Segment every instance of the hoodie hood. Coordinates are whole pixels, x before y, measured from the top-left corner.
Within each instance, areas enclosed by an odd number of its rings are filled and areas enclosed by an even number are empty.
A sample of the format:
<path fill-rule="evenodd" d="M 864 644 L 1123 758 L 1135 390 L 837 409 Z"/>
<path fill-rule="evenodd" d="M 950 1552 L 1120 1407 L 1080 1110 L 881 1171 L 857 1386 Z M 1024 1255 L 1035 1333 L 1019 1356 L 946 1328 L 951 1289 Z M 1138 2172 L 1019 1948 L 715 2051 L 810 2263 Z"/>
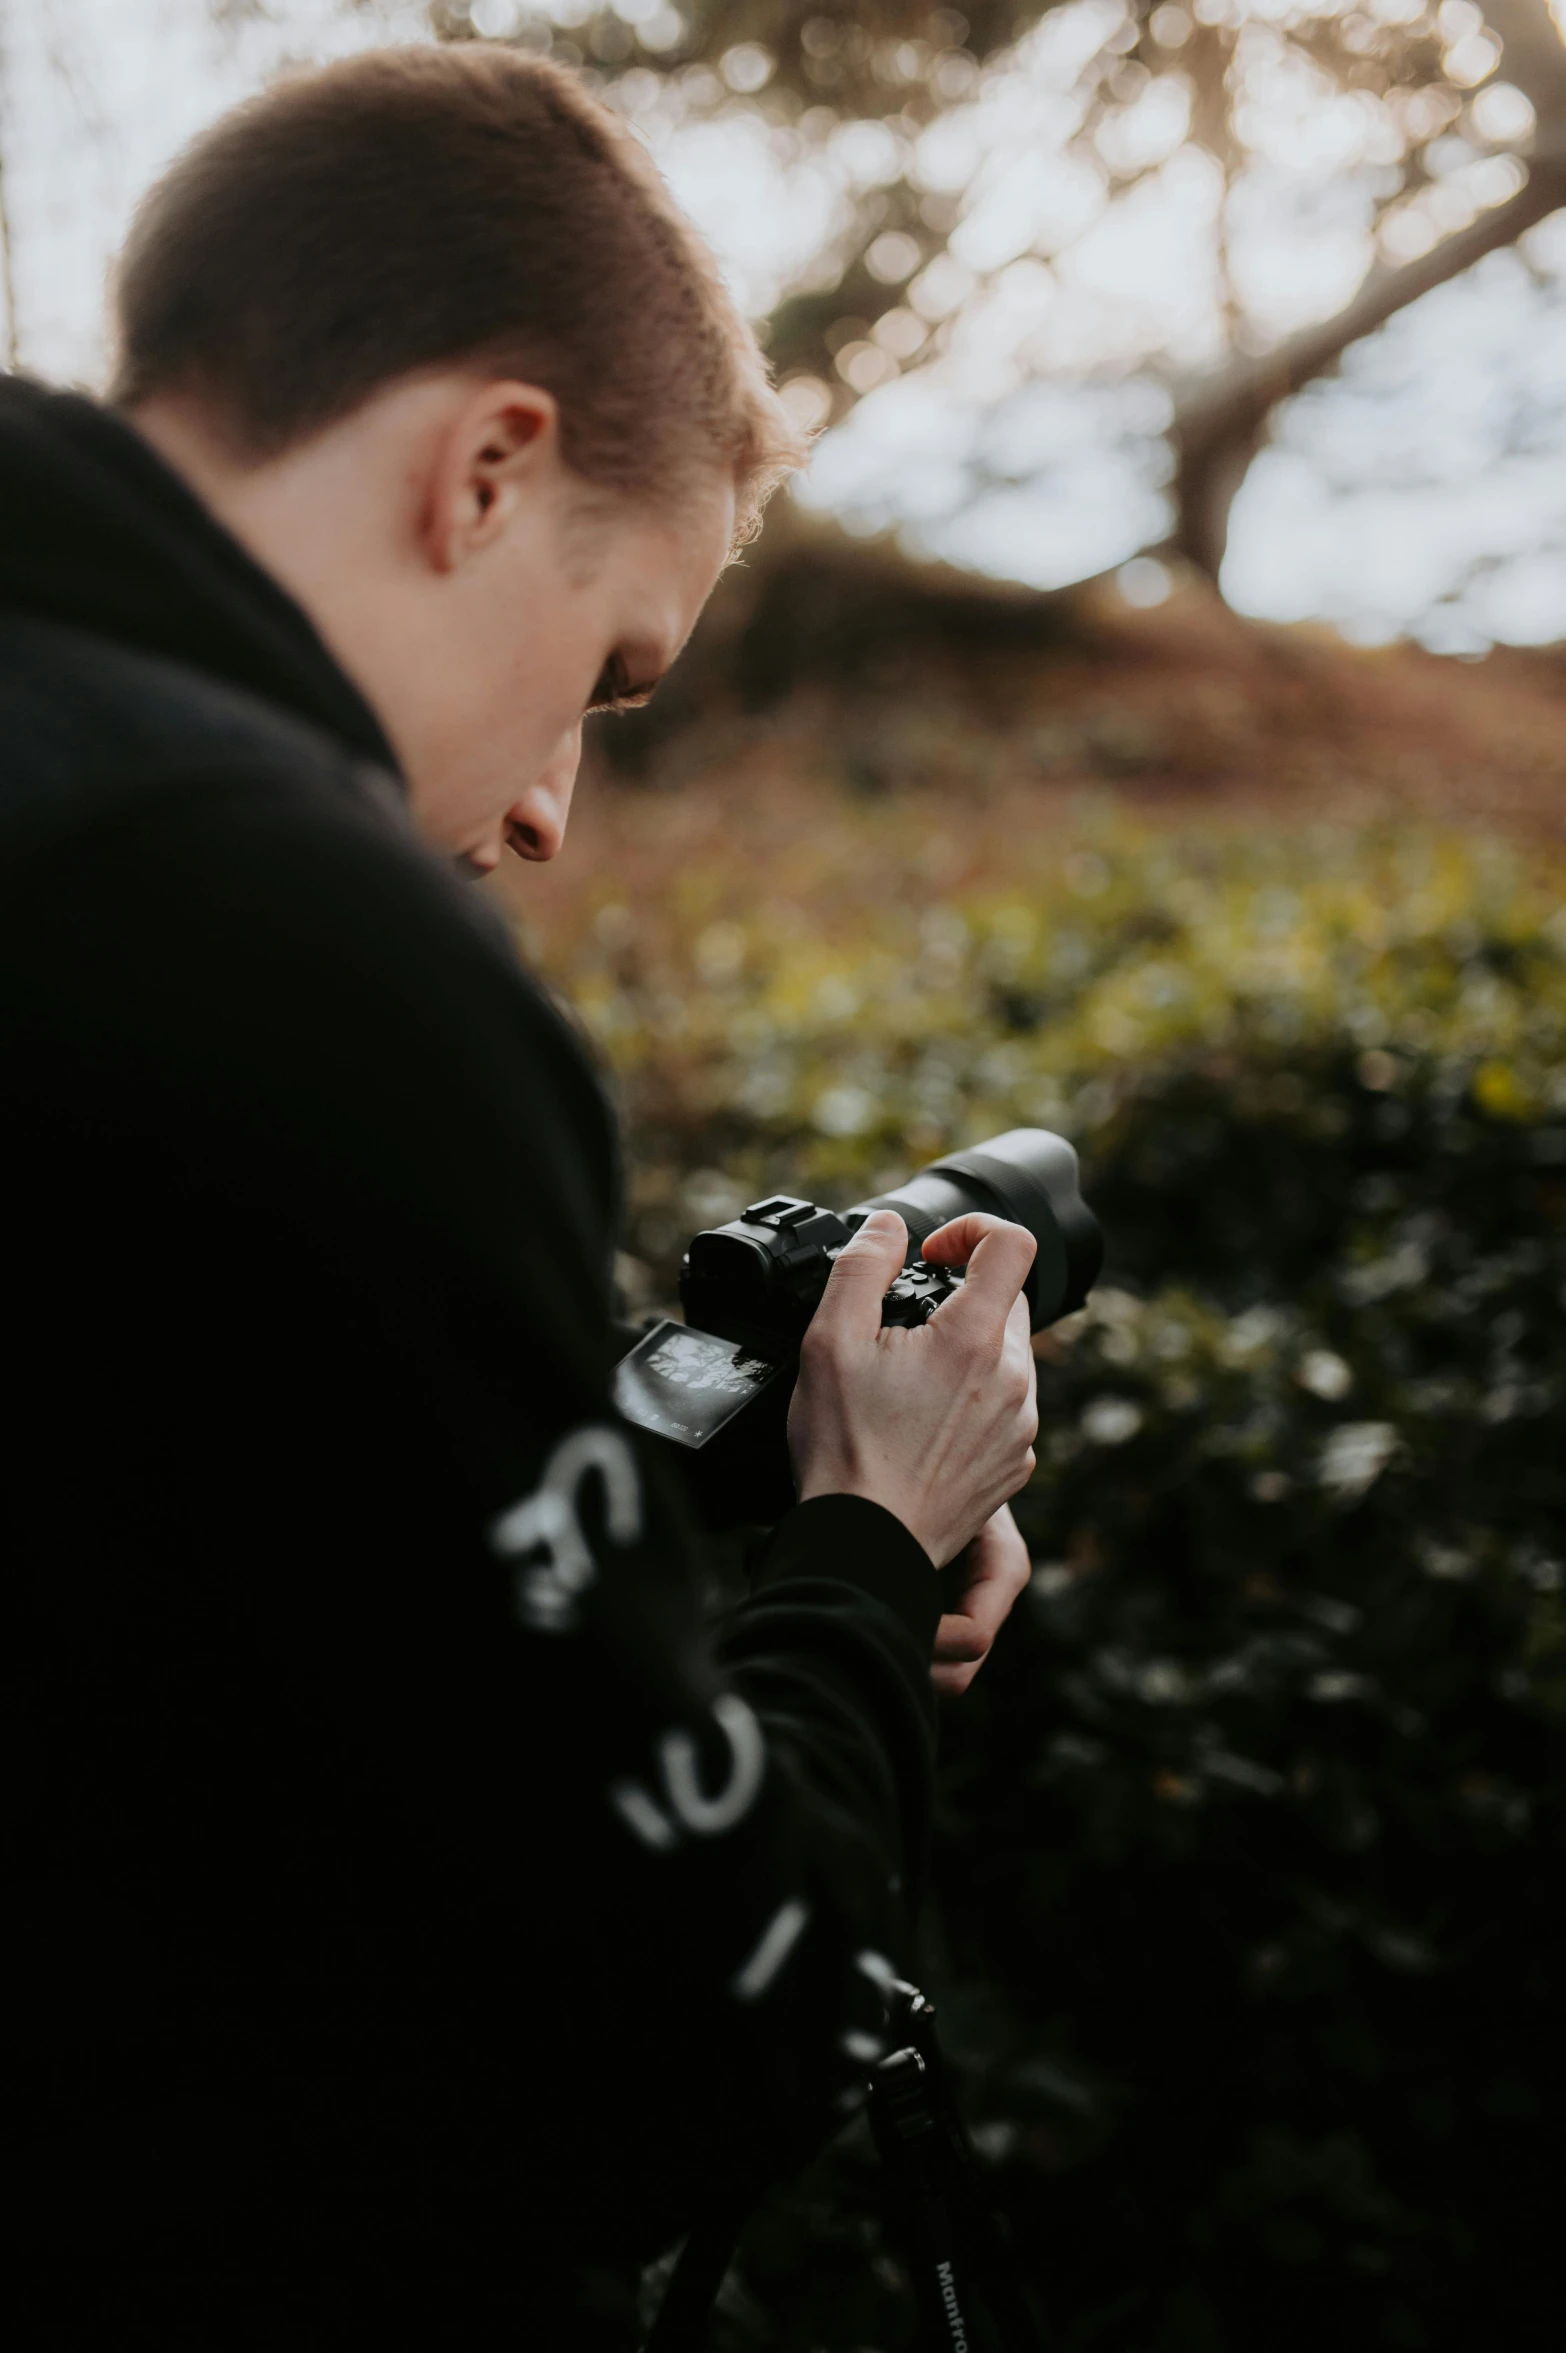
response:
<path fill-rule="evenodd" d="M 337 738 L 349 751 L 396 773 L 396 758 L 372 709 L 332 657 L 305 612 L 223 527 L 182 480 L 122 418 L 87 398 L 0 374 L 0 607 L 58 621 L 185 664 L 284 708 Z"/>

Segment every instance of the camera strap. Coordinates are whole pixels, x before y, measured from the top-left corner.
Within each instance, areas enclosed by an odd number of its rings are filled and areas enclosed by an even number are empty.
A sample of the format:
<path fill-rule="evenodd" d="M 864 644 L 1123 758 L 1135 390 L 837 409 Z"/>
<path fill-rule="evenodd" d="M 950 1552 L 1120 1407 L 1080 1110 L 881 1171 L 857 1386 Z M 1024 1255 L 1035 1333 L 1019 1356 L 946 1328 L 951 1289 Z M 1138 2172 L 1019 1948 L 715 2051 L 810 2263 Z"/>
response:
<path fill-rule="evenodd" d="M 989 2204 L 978 2165 L 964 2130 L 936 2034 L 934 2008 L 916 1988 L 899 1980 L 889 1991 L 893 2051 L 875 2065 L 869 2080 L 869 2121 L 891 2191 L 892 2233 L 908 2271 L 918 2312 L 920 2353 L 1042 2353 L 1043 2334 L 1002 2225 Z M 751 2201 L 747 2195 L 716 2207 L 695 2226 L 682 2249 L 643 2353 L 708 2353 L 713 2307 L 738 2245 Z"/>
<path fill-rule="evenodd" d="M 644 2343 L 643 2353 L 708 2353 L 713 2307 L 737 2249 L 751 2201 L 748 2196 L 714 2208 L 693 2227 L 682 2248 L 651 2331 Z"/>
<path fill-rule="evenodd" d="M 899 1981 L 890 1992 L 893 2037 L 907 2036 L 872 2072 L 869 2109 L 871 2128 L 891 2189 L 891 2228 L 912 2282 L 918 2316 L 920 2353 L 1042 2353 L 1043 2332 L 962 2123 L 946 2063 L 935 2032 L 935 2009 L 915 1987 Z"/>

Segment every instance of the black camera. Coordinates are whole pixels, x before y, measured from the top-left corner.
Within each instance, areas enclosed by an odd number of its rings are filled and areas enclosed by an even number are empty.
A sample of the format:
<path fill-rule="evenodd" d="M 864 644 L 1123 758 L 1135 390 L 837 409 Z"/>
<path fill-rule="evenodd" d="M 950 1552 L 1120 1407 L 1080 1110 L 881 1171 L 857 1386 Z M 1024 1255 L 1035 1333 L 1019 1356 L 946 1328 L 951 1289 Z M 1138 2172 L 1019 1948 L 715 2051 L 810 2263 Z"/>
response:
<path fill-rule="evenodd" d="M 785 1439 L 787 1406 L 801 1339 L 818 1304 L 837 1254 L 871 1211 L 885 1207 L 902 1215 L 910 1237 L 904 1271 L 885 1296 L 883 1323 L 913 1325 L 925 1322 L 962 1283 L 962 1272 L 924 1265 L 921 1244 L 935 1229 L 970 1211 L 988 1212 L 1028 1228 L 1039 1247 L 1025 1288 L 1032 1326 L 1038 1332 L 1083 1304 L 1101 1266 L 1102 1241 L 1097 1221 L 1080 1196 L 1077 1155 L 1065 1139 L 1041 1129 L 1018 1129 L 932 1163 L 901 1186 L 840 1213 L 782 1194 L 754 1202 L 739 1218 L 692 1239 L 679 1280 L 685 1324 L 662 1320 L 645 1335 L 616 1368 L 616 1401 L 624 1416 L 679 1448 L 704 1517 L 716 1525 L 777 1517 L 792 1499 Z"/>

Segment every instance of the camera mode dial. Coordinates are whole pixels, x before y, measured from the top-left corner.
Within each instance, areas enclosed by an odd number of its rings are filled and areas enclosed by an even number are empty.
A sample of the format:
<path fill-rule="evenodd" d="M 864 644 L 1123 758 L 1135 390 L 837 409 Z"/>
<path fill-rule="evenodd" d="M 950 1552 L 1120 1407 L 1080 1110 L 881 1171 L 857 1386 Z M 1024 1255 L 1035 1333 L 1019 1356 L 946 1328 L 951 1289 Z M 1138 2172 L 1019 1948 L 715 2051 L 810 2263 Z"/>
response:
<path fill-rule="evenodd" d="M 946 1270 L 909 1265 L 888 1290 L 883 1303 L 882 1326 L 916 1327 L 924 1324 L 960 1285 L 961 1275 Z"/>

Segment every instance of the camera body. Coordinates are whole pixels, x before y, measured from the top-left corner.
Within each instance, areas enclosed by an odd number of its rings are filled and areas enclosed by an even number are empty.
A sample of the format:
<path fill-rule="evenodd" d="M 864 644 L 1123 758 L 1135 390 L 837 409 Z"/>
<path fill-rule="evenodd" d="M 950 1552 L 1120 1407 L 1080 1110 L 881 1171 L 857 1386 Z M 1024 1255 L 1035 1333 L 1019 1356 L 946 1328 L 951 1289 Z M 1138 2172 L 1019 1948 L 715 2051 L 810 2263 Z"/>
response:
<path fill-rule="evenodd" d="M 679 1280 L 685 1324 L 663 1320 L 643 1337 L 616 1368 L 616 1400 L 623 1415 L 680 1449 L 701 1513 L 714 1526 L 774 1518 L 793 1500 L 786 1446 L 786 1416 L 799 1347 L 841 1249 L 872 1210 L 887 1208 L 901 1215 L 909 1232 L 906 1264 L 883 1301 L 883 1324 L 915 1326 L 927 1321 L 962 1285 L 963 1272 L 924 1265 L 922 1243 L 935 1229 L 968 1212 L 985 1211 L 1029 1228 L 1038 1247 L 1025 1289 L 1033 1331 L 1040 1331 L 1083 1304 L 1100 1268 L 1103 1246 L 1097 1222 L 1081 1196 L 1076 1152 L 1066 1140 L 1043 1129 L 1018 1129 L 932 1163 L 897 1188 L 840 1213 L 781 1193 L 751 1204 L 738 1218 L 692 1238 Z"/>
<path fill-rule="evenodd" d="M 796 1349 L 815 1310 L 838 1252 L 873 1210 L 890 1208 L 903 1217 L 909 1236 L 904 1272 L 885 1297 L 883 1324 L 915 1325 L 927 1320 L 961 1283 L 962 1273 L 924 1266 L 922 1242 L 938 1227 L 971 1211 L 985 1211 L 1028 1227 L 1038 1247 L 1026 1288 L 1033 1330 L 1040 1330 L 1081 1304 L 1098 1272 L 1103 1250 L 1097 1224 L 1080 1196 L 1077 1156 L 1069 1143 L 1045 1130 L 1019 1129 L 932 1163 L 901 1186 L 838 1214 L 790 1196 L 776 1195 L 749 1206 L 739 1219 L 694 1237 L 682 1265 L 680 1289 L 687 1325 L 778 1357 Z"/>

